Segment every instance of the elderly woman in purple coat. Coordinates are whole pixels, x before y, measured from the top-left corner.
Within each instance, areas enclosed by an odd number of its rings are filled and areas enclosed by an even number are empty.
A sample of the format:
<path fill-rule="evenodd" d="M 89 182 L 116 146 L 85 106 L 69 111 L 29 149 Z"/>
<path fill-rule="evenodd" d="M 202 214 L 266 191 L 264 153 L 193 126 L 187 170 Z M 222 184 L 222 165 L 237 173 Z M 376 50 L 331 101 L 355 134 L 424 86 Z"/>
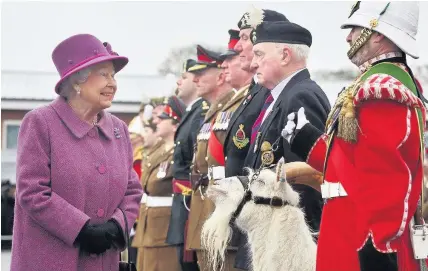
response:
<path fill-rule="evenodd" d="M 117 89 L 115 74 L 127 64 L 128 59 L 112 51 L 111 46 L 88 34 L 82 34 L 70 37 L 59 44 L 52 53 L 53 61 L 61 77 L 54 90 L 60 95 L 51 104 L 31 111 L 23 119 L 18 138 L 17 187 L 11 270 L 16 271 L 30 271 L 119 270 L 119 252 L 126 247 L 125 220 L 132 226 L 136 218 L 142 193 L 142 189 L 137 176 L 132 167 L 132 151 L 126 123 L 104 110 L 110 107 Z"/>

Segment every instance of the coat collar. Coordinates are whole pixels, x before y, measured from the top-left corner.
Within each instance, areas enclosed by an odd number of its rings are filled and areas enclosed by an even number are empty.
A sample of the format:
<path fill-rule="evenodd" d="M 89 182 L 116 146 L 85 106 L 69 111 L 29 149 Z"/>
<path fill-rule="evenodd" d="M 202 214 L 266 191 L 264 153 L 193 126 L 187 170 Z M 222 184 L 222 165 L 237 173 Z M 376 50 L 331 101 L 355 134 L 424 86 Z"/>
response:
<path fill-rule="evenodd" d="M 248 84 L 237 91 L 234 95 L 227 103 L 222 109 L 222 111 L 226 111 L 227 110 L 233 106 L 238 102 L 240 102 L 244 99 L 247 94 L 249 90 L 249 86 L 251 86 Z"/>
<path fill-rule="evenodd" d="M 93 126 L 81 120 L 75 113 L 63 97 L 57 97 L 51 104 L 51 106 L 56 112 L 60 118 L 72 133 L 78 138 L 83 138 L 93 127 Z M 111 115 L 103 110 L 100 113 L 101 117 L 99 122 L 98 122 L 97 126 L 102 132 L 109 140 L 113 139 L 113 123 Z"/>

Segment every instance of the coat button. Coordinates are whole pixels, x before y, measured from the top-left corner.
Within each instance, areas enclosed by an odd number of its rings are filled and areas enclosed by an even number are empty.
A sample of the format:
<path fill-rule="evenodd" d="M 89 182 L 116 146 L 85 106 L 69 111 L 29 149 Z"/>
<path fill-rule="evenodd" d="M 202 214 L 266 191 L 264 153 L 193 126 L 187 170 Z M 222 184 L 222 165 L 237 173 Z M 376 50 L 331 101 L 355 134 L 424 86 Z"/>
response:
<path fill-rule="evenodd" d="M 98 209 L 97 213 L 96 213 L 99 218 L 102 218 L 104 215 L 105 214 L 104 209 L 100 208 L 101 209 Z"/>
<path fill-rule="evenodd" d="M 98 165 L 98 170 L 100 174 L 104 174 L 106 171 L 106 167 L 104 165 L 100 165 L 99 167 Z"/>

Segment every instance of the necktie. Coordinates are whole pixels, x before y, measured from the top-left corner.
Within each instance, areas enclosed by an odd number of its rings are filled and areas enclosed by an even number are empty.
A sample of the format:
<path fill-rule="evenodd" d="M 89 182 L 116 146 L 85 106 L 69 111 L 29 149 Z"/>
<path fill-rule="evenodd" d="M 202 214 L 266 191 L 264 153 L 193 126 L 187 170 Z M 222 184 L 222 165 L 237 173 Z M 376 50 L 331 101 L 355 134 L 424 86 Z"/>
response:
<path fill-rule="evenodd" d="M 262 121 L 267 110 L 274 100 L 272 94 L 271 96 L 270 92 L 265 101 L 261 111 L 258 117 L 252 127 L 251 139 L 251 143 L 253 143 L 255 139 L 260 127 L 262 123 Z"/>

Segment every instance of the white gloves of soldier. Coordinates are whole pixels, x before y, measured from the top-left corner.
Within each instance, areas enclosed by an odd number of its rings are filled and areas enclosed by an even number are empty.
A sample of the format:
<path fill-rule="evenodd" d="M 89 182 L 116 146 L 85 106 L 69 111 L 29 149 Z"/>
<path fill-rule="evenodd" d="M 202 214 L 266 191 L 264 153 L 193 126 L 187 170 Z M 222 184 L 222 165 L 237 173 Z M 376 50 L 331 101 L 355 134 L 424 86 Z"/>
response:
<path fill-rule="evenodd" d="M 303 107 L 302 107 L 298 110 L 297 115 L 297 119 L 296 117 L 296 113 L 291 113 L 287 116 L 288 120 L 284 128 L 281 133 L 282 137 L 288 141 L 290 144 L 292 138 L 305 124 L 309 123 L 309 122 L 306 117 L 305 112 Z"/>

